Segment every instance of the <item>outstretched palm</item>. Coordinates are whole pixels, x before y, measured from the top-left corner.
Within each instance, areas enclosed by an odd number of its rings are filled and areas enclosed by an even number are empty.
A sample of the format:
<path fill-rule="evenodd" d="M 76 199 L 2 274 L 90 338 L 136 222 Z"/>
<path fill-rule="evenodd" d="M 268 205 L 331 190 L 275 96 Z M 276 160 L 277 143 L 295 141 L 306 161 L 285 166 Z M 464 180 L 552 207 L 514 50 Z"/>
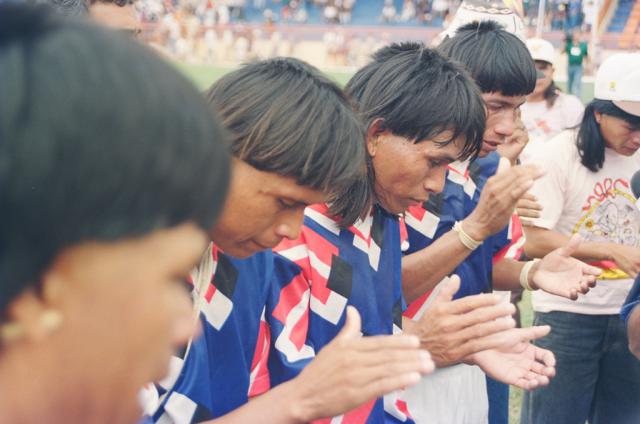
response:
<path fill-rule="evenodd" d="M 548 293 L 564 297 L 569 299 L 576 300 L 579 294 L 586 294 L 596 283 L 596 278 L 601 272 L 601 270 L 576 259 L 571 256 L 577 249 L 581 241 L 579 235 L 574 235 L 570 240 L 566 246 L 555 250 L 548 254 L 540 261 L 536 270 L 533 276 L 533 283 L 540 289 Z"/>
<path fill-rule="evenodd" d="M 550 380 L 555 374 L 555 357 L 551 351 L 537 347 L 529 342 L 524 342 L 510 348 L 501 350 L 487 350 L 474 355 L 474 361 L 484 372 L 495 380 L 527 390 L 534 389 L 538 387 L 548 385 Z"/>

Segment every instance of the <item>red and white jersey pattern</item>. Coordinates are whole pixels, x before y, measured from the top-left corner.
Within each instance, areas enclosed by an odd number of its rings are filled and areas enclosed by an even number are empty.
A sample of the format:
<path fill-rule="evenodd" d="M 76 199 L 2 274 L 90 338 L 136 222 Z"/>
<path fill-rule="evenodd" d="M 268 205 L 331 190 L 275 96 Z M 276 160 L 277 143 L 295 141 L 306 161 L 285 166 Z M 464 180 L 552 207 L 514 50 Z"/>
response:
<path fill-rule="evenodd" d="M 346 305 L 356 306 L 362 317 L 362 331 L 364 336 L 393 333 L 400 330 L 403 305 L 401 296 L 400 273 L 400 242 L 398 218 L 375 206 L 367 217 L 349 228 L 341 229 L 335 220 L 329 217 L 327 205 L 315 205 L 306 209 L 303 229 L 298 239 L 283 241 L 275 250 L 274 276 L 276 280 L 272 285 L 272 294 L 268 303 L 267 319 L 275 341 L 268 361 L 272 384 L 278 384 L 295 377 L 314 356 L 338 334 L 344 324 Z M 396 395 L 374 400 L 346 414 L 318 422 L 329 423 L 360 423 L 405 422 L 409 419 L 405 404 Z"/>

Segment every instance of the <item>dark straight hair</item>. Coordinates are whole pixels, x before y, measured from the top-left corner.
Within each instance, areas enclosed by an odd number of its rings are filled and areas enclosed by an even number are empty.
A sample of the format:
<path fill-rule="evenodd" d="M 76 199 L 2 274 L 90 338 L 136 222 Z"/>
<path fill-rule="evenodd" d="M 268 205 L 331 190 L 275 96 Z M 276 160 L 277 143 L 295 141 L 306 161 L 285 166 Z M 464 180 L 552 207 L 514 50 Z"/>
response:
<path fill-rule="evenodd" d="M 458 29 L 453 37 L 445 39 L 437 49 L 445 55 L 462 63 L 471 74 L 483 93 L 497 92 L 507 96 L 514 96 L 527 95 L 534 90 L 536 82 L 536 70 L 534 62 L 525 44 L 515 35 L 507 31 L 497 22 L 488 20 L 466 24 Z"/>
<path fill-rule="evenodd" d="M 592 172 L 597 172 L 604 166 L 606 142 L 600 130 L 600 126 L 596 120 L 595 115 L 596 112 L 618 118 L 623 120 L 635 127 L 640 127 L 640 117 L 630 114 L 615 106 L 612 101 L 595 99 L 586 106 L 578 132 L 576 142 L 581 160 L 581 163 Z"/>
<path fill-rule="evenodd" d="M 561 90 L 555 83 L 552 79 L 551 83 L 543 93 L 543 97 L 545 100 L 547 108 L 549 109 L 553 107 L 558 97 Z"/>
<path fill-rule="evenodd" d="M 452 138 L 438 144 L 445 146 L 463 135 L 465 140 L 459 159 L 475 158 L 480 151 L 486 118 L 484 103 L 478 88 L 466 71 L 434 50 L 426 48 L 422 43 L 409 42 L 389 45 L 374 53 L 373 61 L 358 71 L 350 80 L 345 89 L 356 105 L 367 128 L 378 118 L 382 118 L 381 129 L 416 142 L 427 140 L 446 130 L 453 131 Z M 367 180 L 358 182 L 359 187 L 367 187 L 371 192 L 376 180 L 371 158 L 367 156 Z"/>
<path fill-rule="evenodd" d="M 234 156 L 261 170 L 293 178 L 301 185 L 324 191 L 328 195 L 332 215 L 341 218 L 341 225 L 350 225 L 370 207 L 371 194 L 366 186 L 354 185 L 355 181 L 366 180 L 364 128 L 350 102 L 339 87 L 310 65 L 294 58 L 276 58 L 248 64 L 222 77 L 204 95 L 218 111 L 225 126 L 231 134 L 231 150 Z"/>
<path fill-rule="evenodd" d="M 224 130 L 198 91 L 173 67 L 148 49 L 124 36 L 86 22 L 61 20 L 44 9 L 13 5 L 0 6 L 0 152 L 0 316 L 16 296 L 30 287 L 38 288 L 42 275 L 64 249 L 89 241 L 105 242 L 140 237 L 160 229 L 192 221 L 206 231 L 211 228 L 223 205 L 228 184 L 229 156 Z"/>
<path fill-rule="evenodd" d="M 445 130 L 453 131 L 452 137 L 440 144 L 447 145 L 462 135 L 466 139 L 459 159 L 464 159 L 476 157 L 481 148 L 486 116 L 484 105 L 479 90 L 467 72 L 459 65 L 447 59 L 435 50 L 427 48 L 421 43 L 410 42 L 390 45 L 379 50 L 372 56 L 374 60 L 356 73 L 347 84 L 346 91 L 356 104 L 367 127 L 371 125 L 376 118 L 383 118 L 381 129 L 417 142 L 430 139 Z"/>

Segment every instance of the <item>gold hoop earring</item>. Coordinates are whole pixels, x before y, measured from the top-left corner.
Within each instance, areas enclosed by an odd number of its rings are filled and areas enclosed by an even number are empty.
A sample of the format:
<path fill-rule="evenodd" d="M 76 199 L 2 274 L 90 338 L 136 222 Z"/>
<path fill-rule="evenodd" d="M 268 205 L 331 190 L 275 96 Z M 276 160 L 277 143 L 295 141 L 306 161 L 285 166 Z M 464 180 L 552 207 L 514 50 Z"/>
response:
<path fill-rule="evenodd" d="M 24 337 L 25 333 L 24 327 L 17 323 L 7 323 L 0 326 L 0 341 L 2 345 L 6 345 L 11 344 L 19 340 Z"/>
<path fill-rule="evenodd" d="M 23 325 L 15 322 L 10 322 L 0 326 L 0 343 L 3 345 L 7 345 L 12 344 L 22 339 L 26 336 L 26 331 Z M 38 321 L 44 335 L 48 335 L 60 328 L 63 322 L 63 315 L 57 310 L 50 309 L 44 311 L 39 318 Z"/>

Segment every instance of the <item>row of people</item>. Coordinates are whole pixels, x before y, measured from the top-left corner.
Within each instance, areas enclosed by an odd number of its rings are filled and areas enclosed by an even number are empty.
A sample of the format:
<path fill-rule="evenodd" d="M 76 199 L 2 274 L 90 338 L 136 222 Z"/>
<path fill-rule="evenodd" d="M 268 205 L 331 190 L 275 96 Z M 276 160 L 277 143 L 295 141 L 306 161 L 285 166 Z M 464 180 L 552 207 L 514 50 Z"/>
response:
<path fill-rule="evenodd" d="M 362 333 L 369 336 L 391 334 L 405 325 L 404 332 L 420 335 L 422 346 L 432 353 L 437 366 L 447 366 L 463 360 L 476 362 L 496 377 L 528 389 L 546 383 L 553 374 L 553 354 L 535 349 L 527 340 L 547 334 L 548 328 L 513 330 L 511 318 L 493 322 L 493 318 L 509 316 L 513 309 L 494 296 L 468 297 L 448 305 L 457 289 L 453 281 L 443 292 L 433 311 L 415 321 L 401 317 L 403 296 L 400 224 L 396 215 L 442 191 L 448 163 L 477 155 L 485 133 L 484 101 L 468 76 L 437 53 L 415 43 L 386 47 L 374 54 L 374 61 L 358 72 L 346 86 L 346 92 L 362 113 L 366 127 L 367 167 L 354 162 L 355 154 L 345 155 L 352 169 L 368 172 L 346 190 L 334 183 L 337 192 L 322 204 L 290 189 L 273 221 L 267 221 L 268 208 L 262 205 L 255 211 L 269 227 L 251 227 L 261 220 L 248 212 L 261 193 L 257 189 L 244 204 L 242 243 L 228 244 L 224 239 L 234 239 L 232 230 L 212 231 L 213 243 L 192 278 L 205 336 L 191 344 L 189 354 L 175 360 L 181 370 L 160 385 L 161 406 L 152 418 L 157 421 L 186 422 L 240 413 L 234 410 L 253 396 L 263 394 L 247 404 L 246 410 L 277 394 L 265 389 L 305 381 L 306 371 L 315 369 L 326 347 L 347 327 L 347 305 L 354 305 L 363 316 Z M 238 146 L 232 151 L 252 151 L 240 143 L 270 144 L 271 134 L 261 127 L 284 129 L 294 124 L 303 130 L 313 115 L 313 123 L 329 129 L 321 120 L 324 115 L 305 109 L 303 99 L 314 98 L 297 79 L 294 71 L 278 60 L 247 66 L 222 78 L 207 92 L 207 98 L 217 107 Z M 375 399 L 344 415 L 346 422 L 366 418 L 379 422 L 392 417 L 409 420 L 405 399 L 396 397 Z M 273 142 L 289 146 L 273 150 L 287 157 L 260 154 L 272 170 L 285 176 L 289 173 L 275 168 L 279 162 L 293 168 L 297 158 L 315 166 L 343 166 L 291 148 L 293 143 L 278 131 Z M 492 198 L 484 203 L 489 211 L 504 202 L 503 219 L 508 220 L 518 195 L 509 191 L 496 202 Z M 519 183 L 535 177 L 535 169 L 514 169 L 500 177 L 516 188 Z M 526 58 L 526 49 L 516 37 L 488 24 L 483 33 L 505 37 Z M 568 288 L 586 292 L 594 276 L 566 282 Z M 319 143 L 309 129 L 291 133 L 303 137 L 294 144 Z M 485 213 L 475 227 L 507 225 L 495 222 Z M 305 212 L 305 221 L 301 230 L 286 220 Z M 217 297 L 218 284 L 224 288 L 231 273 L 233 290 Z M 266 174 L 254 179 L 268 193 L 272 193 Z M 510 120 L 508 113 L 495 120 L 489 131 Z M 217 307 L 223 298 L 228 305 L 221 317 Z M 385 368 L 400 377 L 402 366 Z M 533 61 L 524 62 L 534 79 Z M 235 203 L 233 185 L 228 207 Z M 582 265 L 575 261 L 575 271 L 581 274 Z M 473 287 L 462 294 L 480 294 Z M 233 378 L 238 383 L 231 388 L 227 382 Z M 250 157 L 239 157 L 259 167 Z M 228 221 L 223 213 L 218 227 Z M 313 175 L 325 175 L 329 172 L 318 170 Z M 258 132 L 260 141 L 250 136 Z M 263 123 L 265 115 L 273 121 Z M 330 128 L 340 128 L 337 121 Z M 518 188 L 522 194 L 528 186 Z M 462 244 L 455 249 L 467 250 Z M 445 98 L 441 104 L 432 101 Z"/>
<path fill-rule="evenodd" d="M 494 287 L 513 288 L 521 285 L 574 299 L 589 291 L 599 270 L 569 257 L 579 248 L 579 239 L 550 253 L 539 262 L 517 262 L 519 219 L 511 214 L 516 203 L 542 174 L 535 166 L 508 167 L 493 151 L 514 135 L 518 108 L 535 84 L 535 66 L 522 41 L 490 22 L 463 27 L 436 52 L 417 44 L 392 45 L 375 53 L 373 61 L 358 72 L 346 87 L 346 94 L 308 65 L 292 59 L 279 59 L 249 65 L 222 78 L 205 95 L 211 106 L 218 110 L 230 144 L 233 171 L 221 219 L 212 224 L 224 196 L 228 167 L 221 145 L 225 137 L 203 103 L 200 126 L 193 125 L 193 116 L 180 114 L 160 132 L 157 124 L 177 103 L 197 102 L 183 82 L 149 53 L 136 46 L 126 48 L 142 58 L 117 70 L 132 69 L 129 84 L 119 83 L 125 95 L 147 102 L 136 114 L 114 115 L 111 132 L 102 132 L 104 139 L 64 132 L 65 120 L 48 120 L 36 114 L 51 111 L 41 106 L 32 113 L 27 92 L 7 106 L 8 140 L 25 140 L 6 144 L 7 204 L 2 256 L 10 285 L 3 308 L 8 308 L 3 328 L 3 384 L 18 384 L 21 371 L 32 364 L 21 356 L 38 358 L 44 344 L 55 352 L 64 345 L 68 349 L 40 364 L 38 371 L 51 378 L 60 375 L 49 369 L 58 360 L 74 358 L 76 367 L 56 368 L 72 377 L 63 381 L 88 383 L 69 388 L 47 402 L 68 405 L 66 421 L 83 421 L 79 414 L 90 409 L 95 421 L 109 415 L 107 395 L 98 399 L 103 409 L 85 408 L 96 399 L 83 390 L 89 382 L 119 398 L 125 405 L 118 412 L 133 417 L 135 389 L 147 381 L 158 382 L 145 391 L 150 420 L 193 423 L 222 416 L 226 420 L 305 421 L 342 414 L 343 422 L 426 419 L 456 422 L 455 413 L 467 420 L 486 419 L 487 403 L 476 397 L 487 391 L 478 383 L 463 386 L 474 396 L 459 403 L 437 397 L 467 374 L 470 381 L 482 382 L 462 365 L 443 369 L 438 379 L 427 375 L 414 393 L 389 393 L 418 382 L 419 376 L 462 361 L 479 365 L 492 378 L 529 389 L 548 384 L 556 362 L 551 352 L 529 342 L 548 333 L 549 328 L 512 329 L 511 307 L 500 304 L 496 296 L 481 293 Z M 66 65 L 65 75 L 92 78 L 80 72 L 74 53 L 58 48 L 78 34 L 103 55 L 94 62 L 114 60 L 108 53 L 124 42 L 84 24 L 58 24 L 37 13 L 25 16 L 32 27 L 26 34 L 7 24 L 3 44 L 19 50 L 25 37 L 35 38 L 38 46 L 61 54 L 41 57 L 43 68 Z M 104 184 L 108 175 L 99 161 L 88 168 L 74 158 L 58 155 L 65 144 L 91 138 L 103 153 L 107 139 L 117 136 L 122 145 L 114 144 L 117 162 L 130 172 L 121 176 L 135 194 L 141 169 L 163 197 L 147 187 L 151 198 L 169 200 L 167 187 L 183 193 L 171 202 L 158 204 L 127 193 L 119 183 Z M 183 275 L 195 255 L 183 259 L 182 269 L 158 266 L 176 253 L 202 249 L 202 233 L 190 226 L 174 226 L 185 221 L 197 220 L 213 240 L 187 281 L 192 292 L 192 309 L 174 283 L 158 288 L 154 297 L 133 308 L 143 293 L 154 288 L 149 281 L 167 281 Z M 51 380 L 43 379 L 6 400 L 6 417 L 47 413 L 46 407 L 23 409 Z M 108 101 L 96 108 L 92 96 L 68 88 L 53 90 L 51 101 L 62 95 L 87 106 L 73 109 L 89 112 L 85 131 L 96 131 Z M 108 346 L 124 328 L 108 320 L 107 310 L 122 311 L 122 317 L 152 323 L 147 315 L 165 319 L 130 331 L 140 340 Z M 54 167 L 37 167 L 40 177 L 23 174 L 21 160 L 39 156 L 65 170 L 57 180 L 47 175 Z M 142 228 L 128 229 L 122 208 L 138 210 L 142 217 L 150 204 L 168 217 L 143 220 Z M 189 180 L 166 160 L 180 154 L 191 165 L 210 163 L 209 174 L 194 172 Z M 154 150 L 157 159 L 138 167 L 140 158 L 154 159 L 134 141 L 139 136 L 155 143 L 159 133 L 170 148 Z M 131 373 L 105 376 L 97 361 L 112 353 L 123 360 L 114 364 Z M 171 360 L 172 372 L 167 379 L 159 379 L 170 345 L 184 346 L 182 353 Z M 146 343 L 154 359 L 141 366 L 137 355 Z M 203 336 L 193 337 L 190 324 L 192 314 L 202 324 Z M 120 306 L 125 285 L 138 283 L 134 295 Z M 37 93 L 49 88 L 48 79 L 29 81 Z M 82 198 L 77 203 L 53 202 L 66 195 Z M 95 228 L 77 224 L 96 213 Z M 79 231 L 57 232 L 73 219 Z M 105 285 L 96 284 L 85 276 L 99 272 Z M 81 318 L 95 309 L 99 325 Z M 32 121 L 12 117 L 25 107 Z M 135 139 L 127 133 L 133 121 L 140 132 Z M 462 283 L 455 277 L 436 285 L 456 268 Z M 40 257 L 31 250 L 44 235 Z M 206 137 L 219 151 L 203 151 Z M 119 271 L 134 266 L 141 271 L 130 276 Z M 7 54 L 7 69 L 21 58 Z M 152 300 L 160 305 L 155 312 L 145 308 Z M 470 74 L 444 57 L 464 63 Z M 426 405 L 420 394 L 433 388 Z M 124 155 L 126 146 L 143 154 Z M 390 335 L 403 330 L 418 337 Z M 403 296 L 412 304 L 403 314 Z M 30 131 L 52 136 L 43 141 Z M 50 221 L 34 223 L 44 213 Z M 32 188 L 26 197 L 20 183 Z M 202 127 L 206 115 L 213 128 Z M 132 237 L 138 240 L 119 242 L 109 241 Z M 109 155 L 98 158 L 112 165 Z"/>

